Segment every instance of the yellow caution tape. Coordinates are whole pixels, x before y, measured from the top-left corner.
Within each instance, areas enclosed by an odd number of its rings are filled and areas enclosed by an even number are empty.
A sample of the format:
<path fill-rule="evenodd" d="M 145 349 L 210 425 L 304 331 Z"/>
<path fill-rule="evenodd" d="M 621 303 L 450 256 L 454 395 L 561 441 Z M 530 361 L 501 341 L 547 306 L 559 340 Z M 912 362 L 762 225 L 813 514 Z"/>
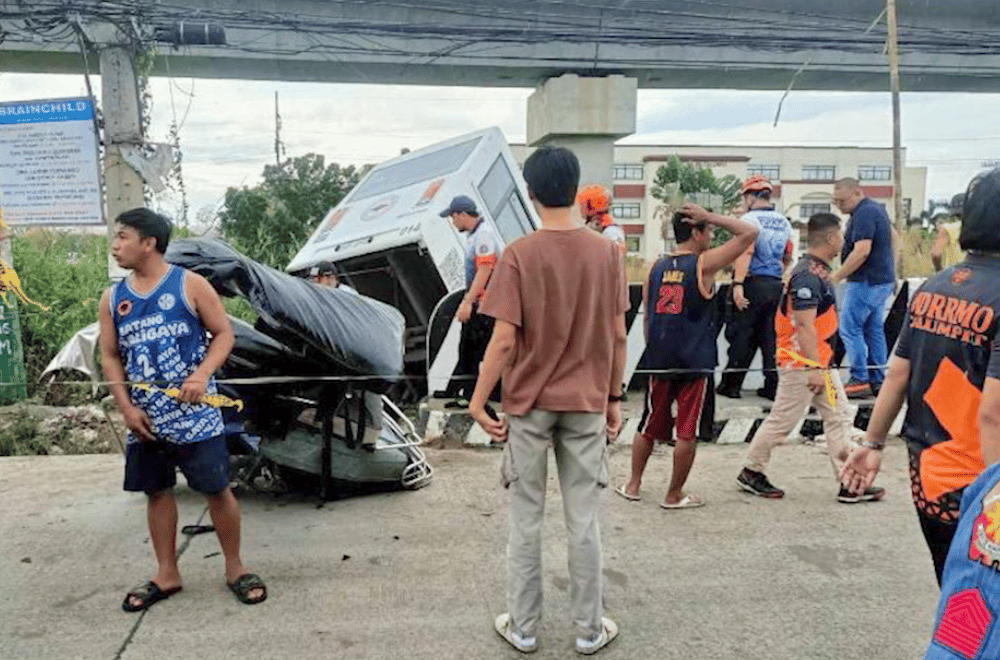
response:
<path fill-rule="evenodd" d="M 232 399 L 224 395 L 218 394 L 207 394 L 202 396 L 198 403 L 204 404 L 214 408 L 235 407 L 237 411 L 242 411 L 244 404 L 242 400 Z M 161 388 L 146 384 L 133 384 L 132 387 L 154 392 L 160 392 L 176 399 L 180 393 L 180 389 L 176 388 Z"/>
<path fill-rule="evenodd" d="M 823 371 L 825 382 L 825 391 L 828 402 L 833 409 L 835 409 L 837 397 L 830 370 L 825 366 L 817 362 L 807 358 L 794 352 L 789 349 L 783 347 L 778 349 L 777 353 L 780 358 L 783 355 L 802 365 L 817 368 Z"/>

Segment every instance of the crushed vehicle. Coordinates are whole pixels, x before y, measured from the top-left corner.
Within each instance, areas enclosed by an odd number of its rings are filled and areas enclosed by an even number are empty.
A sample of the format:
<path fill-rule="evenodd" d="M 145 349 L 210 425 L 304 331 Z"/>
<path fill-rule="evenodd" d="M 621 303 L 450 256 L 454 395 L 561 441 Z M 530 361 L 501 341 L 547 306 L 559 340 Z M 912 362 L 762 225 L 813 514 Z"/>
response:
<path fill-rule="evenodd" d="M 250 487 L 271 487 L 275 483 L 316 486 L 324 499 L 339 485 L 417 489 L 429 484 L 434 473 L 419 445 L 421 441 L 411 421 L 385 394 L 403 373 L 403 315 L 393 307 L 350 291 L 323 287 L 258 263 L 242 255 L 223 242 L 215 239 L 172 240 L 166 254 L 167 261 L 204 276 L 223 297 L 244 297 L 259 317 L 253 325 L 231 317 L 236 339 L 234 348 L 217 375 L 220 393 L 238 402 L 238 408 L 223 408 L 227 437 L 234 460 L 234 477 Z M 95 378 L 92 356 L 97 343 L 93 326 L 81 330 L 48 366 L 42 376 L 62 368 L 77 369 Z"/>

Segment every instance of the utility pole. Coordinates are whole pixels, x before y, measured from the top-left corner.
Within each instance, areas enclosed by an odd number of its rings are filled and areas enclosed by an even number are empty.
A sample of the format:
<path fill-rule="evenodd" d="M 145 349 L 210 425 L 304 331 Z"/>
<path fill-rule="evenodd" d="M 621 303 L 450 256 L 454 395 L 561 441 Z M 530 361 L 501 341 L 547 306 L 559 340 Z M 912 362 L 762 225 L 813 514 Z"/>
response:
<path fill-rule="evenodd" d="M 114 221 L 121 213 L 144 205 L 144 182 L 137 172 L 123 158 L 121 151 L 122 145 L 141 145 L 143 140 L 140 113 L 140 103 L 134 59 L 129 49 L 121 45 L 109 45 L 101 50 L 100 61 L 104 118 L 104 179 L 106 187 L 106 203 L 109 244 L 113 239 Z M 128 271 L 121 269 L 108 253 L 109 276 L 113 279 L 123 279 Z"/>
<path fill-rule="evenodd" d="M 276 164 L 280 169 L 281 163 L 281 153 L 283 146 L 280 139 L 281 121 L 279 110 L 279 93 L 276 89 L 275 94 L 275 146 Z"/>
<path fill-rule="evenodd" d="M 902 157 L 901 134 L 900 99 L 899 57 L 897 19 L 895 0 L 887 0 L 886 11 L 887 15 L 888 41 L 887 47 L 889 60 L 893 123 L 893 149 L 894 197 L 896 225 L 900 241 L 908 220 L 904 216 L 902 192 Z M 900 262 L 898 266 L 901 274 L 903 274 L 903 251 L 900 249 Z"/>

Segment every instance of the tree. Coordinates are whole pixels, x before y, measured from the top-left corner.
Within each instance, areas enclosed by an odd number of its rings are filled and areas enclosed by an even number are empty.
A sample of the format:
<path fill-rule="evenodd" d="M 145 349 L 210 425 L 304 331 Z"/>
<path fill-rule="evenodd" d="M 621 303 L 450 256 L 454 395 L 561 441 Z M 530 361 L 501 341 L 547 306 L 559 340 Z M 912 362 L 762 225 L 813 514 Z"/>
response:
<path fill-rule="evenodd" d="M 716 196 L 721 206 L 713 210 L 722 213 L 730 213 L 740 200 L 740 180 L 734 175 L 727 175 L 719 179 L 708 167 L 696 167 L 689 163 L 683 163 L 677 154 L 668 159 L 667 164 L 660 167 L 657 171 L 652 190 L 653 197 L 664 203 L 667 207 L 676 208 L 692 197 L 701 203 L 710 203 L 706 200 Z"/>
<path fill-rule="evenodd" d="M 734 175 L 727 175 L 719 179 L 708 167 L 696 167 L 689 163 L 683 163 L 677 154 L 668 159 L 667 163 L 658 169 L 653 183 L 652 196 L 663 203 L 656 209 L 656 216 L 665 220 L 686 201 L 693 201 L 716 212 L 724 214 L 731 213 L 740 201 L 741 181 Z M 718 245 L 728 239 L 729 233 L 716 226 L 713 237 L 713 244 Z"/>
<path fill-rule="evenodd" d="M 279 165 L 266 165 L 263 172 L 263 181 L 252 187 L 227 188 L 223 208 L 217 213 L 222 234 L 238 250 L 252 259 L 276 268 L 284 268 L 329 210 L 338 204 L 360 180 L 371 166 L 358 169 L 353 166 L 342 167 L 334 162 L 326 166 L 323 155 L 309 153 L 303 156 L 287 159 Z"/>

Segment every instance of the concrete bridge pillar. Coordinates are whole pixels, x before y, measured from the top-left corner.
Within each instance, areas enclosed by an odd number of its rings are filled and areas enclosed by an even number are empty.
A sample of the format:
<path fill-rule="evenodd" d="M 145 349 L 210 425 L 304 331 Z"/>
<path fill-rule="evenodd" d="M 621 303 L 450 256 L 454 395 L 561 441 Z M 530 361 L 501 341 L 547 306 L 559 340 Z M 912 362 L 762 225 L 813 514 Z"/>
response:
<path fill-rule="evenodd" d="M 617 75 L 602 77 L 581 77 L 576 74 L 565 74 L 542 82 L 528 99 L 527 116 L 527 143 L 531 146 L 556 145 L 570 148 L 579 158 L 581 165 L 581 185 L 596 183 L 612 189 L 612 170 L 614 162 L 614 143 L 619 139 L 635 132 L 638 79 Z"/>

